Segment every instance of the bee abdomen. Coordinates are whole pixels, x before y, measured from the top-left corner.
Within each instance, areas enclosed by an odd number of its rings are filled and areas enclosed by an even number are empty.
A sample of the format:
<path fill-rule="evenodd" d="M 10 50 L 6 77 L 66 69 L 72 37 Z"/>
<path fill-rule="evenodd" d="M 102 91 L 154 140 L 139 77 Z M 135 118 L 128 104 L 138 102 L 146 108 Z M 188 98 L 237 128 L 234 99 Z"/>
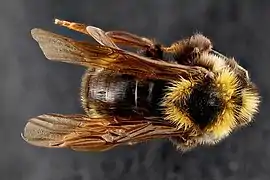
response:
<path fill-rule="evenodd" d="M 102 114 L 117 116 L 128 117 L 134 115 L 152 116 L 156 116 L 160 115 L 160 109 L 159 107 L 165 85 L 165 82 L 161 81 L 151 80 L 140 80 L 136 79 L 132 76 L 128 75 L 116 74 L 103 71 L 94 75 L 90 75 L 86 72 L 82 86 L 87 88 L 82 88 L 82 99 L 86 99 L 83 102 L 84 106 L 88 106 L 85 109 L 88 113 L 94 109 L 95 113 Z"/>

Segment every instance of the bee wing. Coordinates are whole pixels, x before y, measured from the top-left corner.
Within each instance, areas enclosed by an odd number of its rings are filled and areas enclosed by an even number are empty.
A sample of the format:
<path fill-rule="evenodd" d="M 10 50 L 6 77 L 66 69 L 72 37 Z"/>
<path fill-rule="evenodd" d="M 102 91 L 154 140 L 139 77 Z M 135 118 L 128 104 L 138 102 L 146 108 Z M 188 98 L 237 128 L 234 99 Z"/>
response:
<path fill-rule="evenodd" d="M 183 77 L 190 77 L 198 75 L 202 76 L 202 73 L 207 73 L 206 69 L 200 67 L 192 66 L 187 66 L 178 64 L 174 64 L 166 62 L 159 60 L 153 60 L 149 58 L 141 56 L 137 54 L 130 52 L 105 46 L 96 45 L 90 44 L 86 42 L 81 42 L 59 35 L 40 29 L 32 29 L 31 33 L 34 39 L 38 42 L 40 47 L 47 59 L 52 60 L 82 65 L 87 67 L 91 67 L 102 68 L 116 72 L 133 75 L 140 78 L 150 78 L 171 80 L 174 79 L 178 79 L 182 76 Z"/>
<path fill-rule="evenodd" d="M 137 119 L 133 120 L 117 121 L 117 118 L 113 117 L 99 118 L 91 118 L 85 115 L 72 115 L 50 114 L 46 114 L 30 119 L 26 125 L 22 136 L 25 141 L 33 145 L 42 147 L 53 148 L 70 148 L 79 151 L 104 151 L 120 145 L 130 145 L 157 138 L 167 138 L 175 136 L 180 136 L 183 132 L 161 121 L 153 121 L 145 119 Z"/>

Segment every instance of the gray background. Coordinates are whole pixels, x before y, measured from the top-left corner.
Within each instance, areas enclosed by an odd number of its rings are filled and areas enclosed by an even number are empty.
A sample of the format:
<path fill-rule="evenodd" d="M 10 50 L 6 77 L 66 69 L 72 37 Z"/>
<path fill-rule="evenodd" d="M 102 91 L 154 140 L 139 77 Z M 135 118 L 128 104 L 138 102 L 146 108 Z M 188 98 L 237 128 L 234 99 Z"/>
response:
<path fill-rule="evenodd" d="M 160 180 L 171 179 L 200 180 L 268 180 L 270 176 L 270 127 L 268 110 L 269 104 L 269 85 L 270 33 L 270 1 L 245 0 L 241 1 L 231 0 L 200 0 L 194 1 L 190 0 L 172 1 L 161 0 L 151 1 L 140 1 L 124 0 L 114 1 L 88 0 L 80 1 L 68 0 L 64 1 L 48 0 L 7 0 L 0 3 L 0 30 L 1 34 L 0 43 L 0 93 L 0 142 L 1 146 L 0 161 L 0 180 L 99 180 L 103 179 L 118 180 L 141 180 L 152 179 Z M 28 118 L 50 112 L 67 113 L 81 113 L 79 97 L 80 78 L 85 68 L 68 64 L 47 61 L 36 44 L 30 36 L 30 28 L 39 27 L 79 39 L 83 38 L 76 33 L 54 25 L 52 21 L 55 17 L 84 23 L 100 27 L 106 30 L 120 29 L 151 37 L 156 37 L 162 42 L 167 44 L 198 31 L 202 32 L 212 40 L 216 49 L 238 59 L 244 67 L 249 70 L 254 81 L 259 86 L 263 100 L 260 113 L 256 118 L 256 122 L 249 127 L 235 133 L 217 146 L 209 148 L 200 148 L 184 155 L 177 153 L 168 141 L 154 141 L 132 147 L 121 147 L 104 153 L 81 153 L 68 150 L 53 150 L 34 147 L 27 144 L 19 137 Z"/>

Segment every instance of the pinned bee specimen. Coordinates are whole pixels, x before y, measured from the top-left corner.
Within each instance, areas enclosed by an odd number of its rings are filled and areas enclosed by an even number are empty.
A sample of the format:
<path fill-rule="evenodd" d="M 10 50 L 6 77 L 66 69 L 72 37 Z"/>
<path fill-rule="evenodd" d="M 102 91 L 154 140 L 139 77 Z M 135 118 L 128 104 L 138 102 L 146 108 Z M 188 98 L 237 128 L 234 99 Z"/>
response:
<path fill-rule="evenodd" d="M 188 38 L 178 41 L 167 47 L 152 40 L 122 31 L 110 31 L 106 32 L 96 27 L 56 19 L 54 23 L 88 35 L 96 40 L 97 44 L 79 41 L 60 35 L 40 29 L 32 29 L 31 34 L 38 43 L 46 58 L 53 61 L 70 63 L 83 66 L 88 68 L 82 78 L 81 91 L 81 101 L 85 114 L 64 115 L 60 114 L 46 114 L 31 118 L 26 125 L 22 136 L 24 140 L 32 145 L 51 148 L 69 148 L 79 151 L 104 151 L 120 145 L 131 145 L 159 138 L 168 139 L 175 144 L 176 148 L 184 152 L 201 145 L 212 145 L 227 137 L 231 132 L 250 123 L 257 112 L 260 102 L 260 98 L 257 88 L 251 81 L 247 71 L 232 58 L 228 58 L 213 50 L 211 41 L 201 34 L 196 34 Z M 121 46 L 137 48 L 136 52 L 127 51 Z M 171 54 L 174 59 L 167 59 L 165 54 Z"/>

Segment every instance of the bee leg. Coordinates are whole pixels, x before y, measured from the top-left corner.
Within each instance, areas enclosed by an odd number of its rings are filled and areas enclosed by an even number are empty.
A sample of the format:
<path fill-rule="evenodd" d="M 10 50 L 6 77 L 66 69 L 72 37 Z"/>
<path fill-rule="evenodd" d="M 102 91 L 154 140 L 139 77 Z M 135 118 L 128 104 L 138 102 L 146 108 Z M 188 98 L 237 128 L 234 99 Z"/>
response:
<path fill-rule="evenodd" d="M 60 26 L 62 26 L 72 30 L 77 31 L 84 34 L 89 35 L 89 34 L 86 29 L 87 26 L 84 24 L 74 22 L 70 22 L 65 20 L 55 19 L 54 22 L 54 24 L 56 24 Z"/>
<path fill-rule="evenodd" d="M 148 57 L 152 59 L 158 60 L 162 60 L 164 59 L 163 56 L 163 51 L 160 44 L 154 44 L 154 45 L 150 47 L 145 49 L 141 49 L 137 51 L 138 54 Z"/>
<path fill-rule="evenodd" d="M 177 137 L 174 137 L 169 139 L 176 147 L 176 149 L 180 150 L 182 152 L 186 152 L 191 150 L 198 146 L 198 142 L 194 139 L 185 139 Z"/>
<path fill-rule="evenodd" d="M 172 44 L 170 47 L 167 47 L 163 48 L 164 51 L 170 53 L 172 53 L 174 57 L 174 59 L 177 63 L 187 65 L 194 65 L 195 60 L 200 57 L 201 54 L 205 52 L 209 52 L 212 48 L 212 44 L 210 40 L 206 37 L 201 34 L 196 34 L 192 36 L 191 37 L 184 39 Z"/>

